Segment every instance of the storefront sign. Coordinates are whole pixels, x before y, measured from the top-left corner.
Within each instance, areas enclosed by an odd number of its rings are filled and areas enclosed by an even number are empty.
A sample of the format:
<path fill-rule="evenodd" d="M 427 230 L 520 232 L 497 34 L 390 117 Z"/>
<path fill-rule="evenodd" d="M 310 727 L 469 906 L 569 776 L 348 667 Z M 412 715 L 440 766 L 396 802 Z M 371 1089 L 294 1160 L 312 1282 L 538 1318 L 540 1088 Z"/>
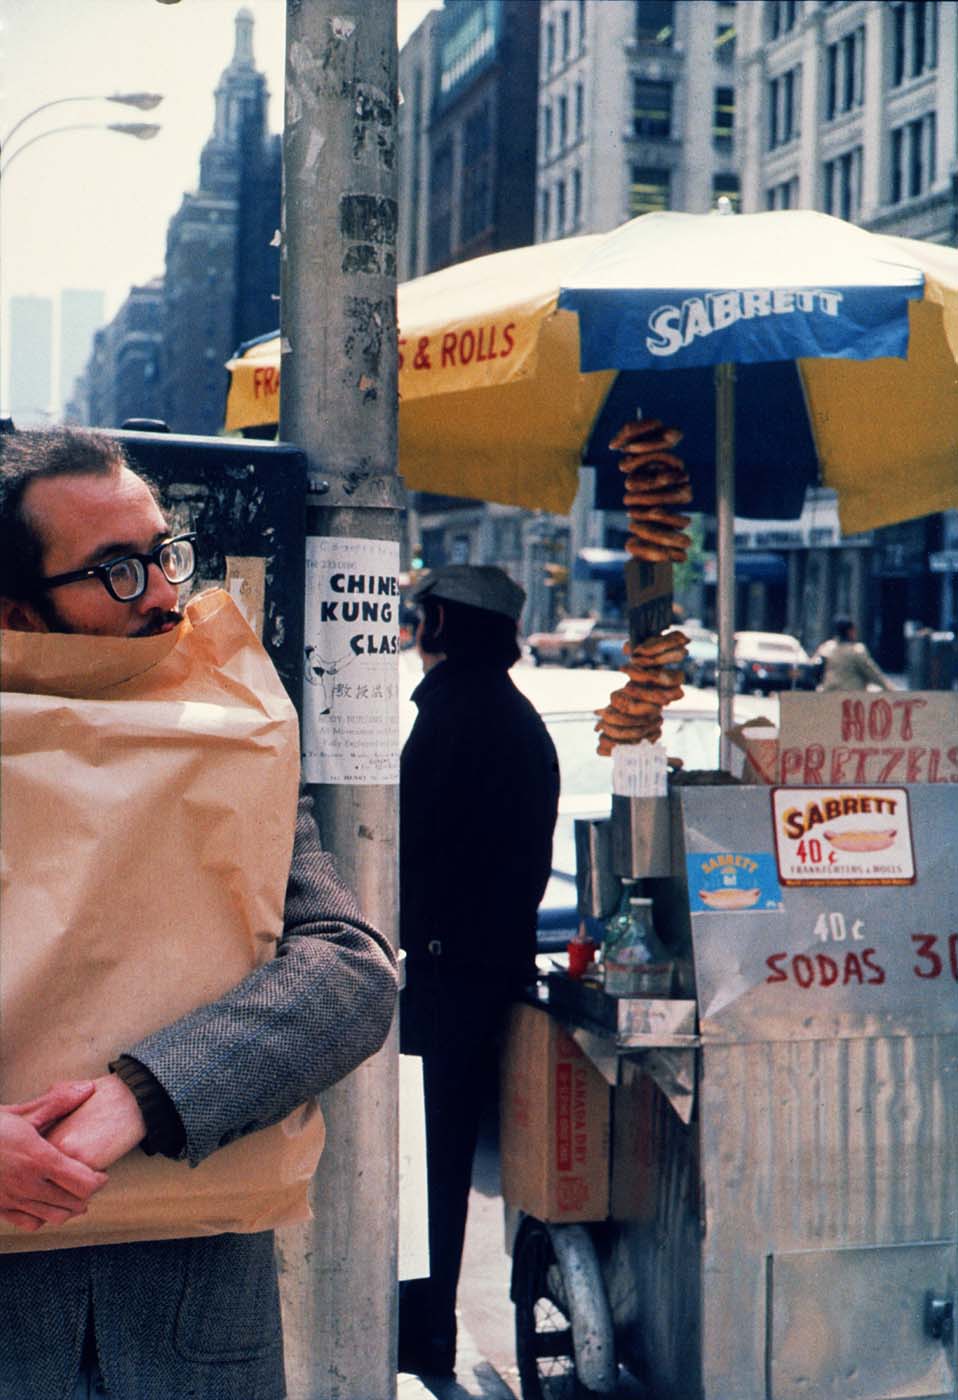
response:
<path fill-rule="evenodd" d="M 774 788 L 771 795 L 778 874 L 783 885 L 897 885 L 913 883 L 915 872 L 908 794 L 904 788 L 803 788 Z"/>
<path fill-rule="evenodd" d="M 358 538 L 312 537 L 307 539 L 303 725 L 303 775 L 305 782 L 362 785 L 398 783 L 399 749 L 398 667 L 399 543 Z"/>

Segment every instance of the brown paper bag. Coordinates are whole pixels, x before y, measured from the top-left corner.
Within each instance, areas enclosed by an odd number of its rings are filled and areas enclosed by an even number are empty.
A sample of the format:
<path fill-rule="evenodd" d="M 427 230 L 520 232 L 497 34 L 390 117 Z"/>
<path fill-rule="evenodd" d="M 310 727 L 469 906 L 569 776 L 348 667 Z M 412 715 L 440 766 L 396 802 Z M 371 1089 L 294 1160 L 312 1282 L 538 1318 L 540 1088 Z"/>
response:
<path fill-rule="evenodd" d="M 57 1079 L 95 1077 L 127 1046 L 229 990 L 274 954 L 281 932 L 298 792 L 299 763 L 297 718 L 271 662 L 227 593 L 215 590 L 191 601 L 180 628 L 159 637 L 135 640 L 3 631 L 0 639 L 0 1103 L 31 1098 Z M 307 1105 L 279 1124 L 221 1148 L 197 1168 L 134 1150 L 111 1169 L 109 1184 L 91 1200 L 89 1213 L 61 1227 L 29 1235 L 0 1224 L 0 1252 L 264 1229 L 308 1218 L 307 1187 L 322 1148 L 323 1123 L 316 1105 Z"/>

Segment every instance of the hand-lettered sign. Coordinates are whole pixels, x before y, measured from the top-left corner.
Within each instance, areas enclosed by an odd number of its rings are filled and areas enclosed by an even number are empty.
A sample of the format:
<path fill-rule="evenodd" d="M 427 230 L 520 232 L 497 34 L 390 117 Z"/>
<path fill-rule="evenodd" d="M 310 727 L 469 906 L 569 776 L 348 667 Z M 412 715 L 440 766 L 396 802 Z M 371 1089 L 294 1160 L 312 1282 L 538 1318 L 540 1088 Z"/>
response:
<path fill-rule="evenodd" d="M 818 694 L 782 693 L 780 699 L 779 781 L 783 784 L 812 786 L 938 783 L 958 783 L 958 692 L 827 692 Z"/>

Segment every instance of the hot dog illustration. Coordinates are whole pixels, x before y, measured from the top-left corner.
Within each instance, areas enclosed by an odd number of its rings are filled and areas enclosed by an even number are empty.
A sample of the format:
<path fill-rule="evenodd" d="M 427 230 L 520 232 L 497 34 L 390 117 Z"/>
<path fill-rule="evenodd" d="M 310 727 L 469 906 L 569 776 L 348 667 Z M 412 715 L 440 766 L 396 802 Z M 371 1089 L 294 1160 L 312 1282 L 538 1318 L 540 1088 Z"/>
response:
<path fill-rule="evenodd" d="M 897 835 L 897 829 L 887 829 L 885 830 L 826 831 L 822 834 L 836 849 L 848 852 L 872 852 L 886 849 L 893 844 Z"/>

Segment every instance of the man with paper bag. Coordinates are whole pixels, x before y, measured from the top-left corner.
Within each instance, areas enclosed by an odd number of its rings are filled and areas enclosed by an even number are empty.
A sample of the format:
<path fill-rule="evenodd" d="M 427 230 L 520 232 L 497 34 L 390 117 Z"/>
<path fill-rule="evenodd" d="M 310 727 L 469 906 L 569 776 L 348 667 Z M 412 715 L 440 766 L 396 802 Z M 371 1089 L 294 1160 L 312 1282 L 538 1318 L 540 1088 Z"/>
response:
<path fill-rule="evenodd" d="M 196 537 L 173 533 L 151 490 L 106 436 L 62 430 L 0 438 L 0 1102 L 0 1400 L 65 1400 L 104 1393 L 122 1400 L 280 1400 L 285 1391 L 272 1226 L 307 1218 L 306 1192 L 323 1140 L 314 1097 L 379 1048 L 391 1024 L 396 963 L 385 939 L 366 923 L 321 844 L 307 800 L 298 800 L 298 737 L 295 714 L 266 655 L 227 594 L 213 590 L 178 609 L 179 590 L 195 572 Z"/>

